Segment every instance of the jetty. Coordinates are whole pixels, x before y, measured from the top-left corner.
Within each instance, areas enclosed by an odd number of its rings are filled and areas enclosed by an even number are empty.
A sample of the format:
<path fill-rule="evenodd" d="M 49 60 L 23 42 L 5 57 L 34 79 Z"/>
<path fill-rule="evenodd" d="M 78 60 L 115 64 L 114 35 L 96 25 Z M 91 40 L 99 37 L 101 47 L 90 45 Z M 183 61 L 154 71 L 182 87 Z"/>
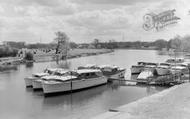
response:
<path fill-rule="evenodd" d="M 106 112 L 95 117 L 92 119 L 183 119 L 189 119 L 190 117 L 190 92 L 189 94 L 190 87 L 190 83 L 183 83 L 185 84 L 177 85 L 163 91 L 147 97 L 145 97 L 136 101 L 122 106 L 114 109 L 110 109 Z"/>

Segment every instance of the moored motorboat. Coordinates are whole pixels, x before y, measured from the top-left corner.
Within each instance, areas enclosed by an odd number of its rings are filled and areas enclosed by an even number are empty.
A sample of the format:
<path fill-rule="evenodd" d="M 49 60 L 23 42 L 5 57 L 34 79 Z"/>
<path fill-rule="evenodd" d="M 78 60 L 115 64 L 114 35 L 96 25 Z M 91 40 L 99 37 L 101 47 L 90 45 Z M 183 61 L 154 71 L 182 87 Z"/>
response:
<path fill-rule="evenodd" d="M 117 66 L 105 65 L 101 65 L 103 66 L 99 66 L 100 70 L 102 71 L 104 76 L 106 76 L 109 80 L 114 79 L 120 79 L 125 77 L 125 71 L 127 71 L 123 68 L 121 68 Z"/>
<path fill-rule="evenodd" d="M 142 70 L 143 72 L 144 67 L 146 63 L 147 62 L 138 62 L 137 65 L 132 65 L 131 68 L 131 74 L 134 75 L 132 74 L 137 74 L 141 73 Z"/>
<path fill-rule="evenodd" d="M 39 78 L 50 74 L 46 72 L 42 72 L 44 73 L 36 73 L 31 75 L 33 76 L 24 78 L 26 87 L 28 87 L 32 86 L 32 82 L 35 80 L 39 79 Z"/>
<path fill-rule="evenodd" d="M 171 65 L 171 70 L 172 74 L 188 74 L 189 72 L 189 71 L 188 67 L 182 64 L 177 64 L 172 66 Z"/>
<path fill-rule="evenodd" d="M 45 69 L 44 72 L 40 73 L 36 73 L 32 74 L 32 76 L 24 78 L 26 86 L 27 87 L 31 87 L 32 86 L 32 82 L 35 80 L 39 79 L 44 76 L 49 75 L 53 73 L 57 70 L 59 69 L 57 68 L 47 68 L 49 69 Z"/>
<path fill-rule="evenodd" d="M 70 71 L 65 69 L 58 69 L 54 71 L 51 75 L 47 75 L 39 78 L 40 79 L 34 80 L 32 81 L 32 85 L 34 90 L 41 89 L 42 89 L 42 81 L 51 79 L 56 77 L 59 76 L 69 75 Z"/>
<path fill-rule="evenodd" d="M 83 69 L 81 70 L 77 70 L 72 72 L 72 75 L 68 76 L 61 76 L 56 78 L 52 78 L 48 80 L 42 82 L 42 85 L 44 94 L 49 94 L 63 92 L 79 90 L 81 89 L 88 88 L 95 86 L 101 85 L 107 83 L 107 78 L 102 74 L 101 70 L 93 69 Z"/>
<path fill-rule="evenodd" d="M 160 63 L 156 68 L 157 74 L 161 76 L 163 75 L 167 75 L 171 73 L 170 69 L 171 65 L 167 63 Z"/>

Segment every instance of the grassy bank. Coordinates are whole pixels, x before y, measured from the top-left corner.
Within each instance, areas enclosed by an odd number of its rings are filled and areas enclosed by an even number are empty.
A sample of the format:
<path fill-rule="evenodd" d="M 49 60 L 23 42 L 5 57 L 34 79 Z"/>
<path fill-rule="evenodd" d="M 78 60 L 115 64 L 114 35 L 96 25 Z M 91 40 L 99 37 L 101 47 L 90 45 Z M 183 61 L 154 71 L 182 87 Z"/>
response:
<path fill-rule="evenodd" d="M 70 50 L 68 53 L 67 59 L 68 57 L 68 59 L 72 58 L 81 57 L 95 55 L 107 53 L 113 52 L 113 50 L 105 49 L 72 49 L 74 50 Z M 52 53 L 47 53 L 35 54 L 33 55 L 35 63 L 36 62 L 40 62 L 53 61 L 55 60 L 55 56 L 54 52 L 50 52 Z M 3 57 L 5 58 L 0 58 L 0 65 L 3 64 L 19 64 L 26 63 L 25 59 L 24 61 L 23 58 L 15 57 Z"/>

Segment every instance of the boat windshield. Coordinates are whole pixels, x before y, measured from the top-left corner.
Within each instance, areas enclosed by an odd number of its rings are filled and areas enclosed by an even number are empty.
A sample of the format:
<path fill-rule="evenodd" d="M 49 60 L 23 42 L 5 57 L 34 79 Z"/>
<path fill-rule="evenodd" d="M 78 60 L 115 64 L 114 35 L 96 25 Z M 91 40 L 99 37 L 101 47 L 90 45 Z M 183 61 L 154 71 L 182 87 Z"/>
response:
<path fill-rule="evenodd" d="M 86 73 L 82 73 L 77 76 L 81 79 L 86 79 L 99 77 L 103 76 L 102 72 L 88 72 Z"/>

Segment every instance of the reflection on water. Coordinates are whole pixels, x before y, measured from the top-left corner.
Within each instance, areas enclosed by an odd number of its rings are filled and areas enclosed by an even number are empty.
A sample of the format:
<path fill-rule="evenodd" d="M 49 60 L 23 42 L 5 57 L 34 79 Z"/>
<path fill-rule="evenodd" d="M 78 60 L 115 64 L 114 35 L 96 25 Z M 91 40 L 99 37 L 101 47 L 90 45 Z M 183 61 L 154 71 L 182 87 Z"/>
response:
<path fill-rule="evenodd" d="M 51 97 L 47 97 L 43 98 L 43 109 L 52 108 L 62 108 L 63 113 L 65 114 L 64 116 L 69 119 L 70 118 L 82 118 L 86 119 L 101 112 L 99 109 L 106 111 L 111 108 L 116 108 L 115 104 L 119 106 L 130 102 L 133 100 L 137 100 L 138 98 L 136 97 L 141 97 L 143 92 L 144 98 L 144 96 L 151 95 L 164 89 L 166 88 L 160 87 L 151 86 L 139 85 L 131 87 L 126 85 L 125 86 L 126 81 L 115 81 L 115 82 L 100 86 L 86 90 L 85 90 L 78 92 L 62 95 Z M 88 114 L 84 115 L 80 115 L 86 113 L 88 112 Z M 72 115 L 73 113 L 78 115 Z M 125 100 L 128 99 L 128 101 Z M 80 109 L 85 109 L 83 110 Z"/>
<path fill-rule="evenodd" d="M 25 64 L 26 68 L 30 68 L 33 67 L 33 62 L 28 62 Z"/>
<path fill-rule="evenodd" d="M 84 103 L 88 100 L 93 99 L 93 98 L 99 96 L 97 95 L 101 95 L 104 91 L 108 89 L 108 85 L 103 85 L 101 86 L 100 86 L 88 89 L 89 90 L 83 90 L 81 91 L 68 94 L 56 96 L 49 97 L 45 97 L 43 101 L 44 106 L 54 106 L 64 104 L 70 105 L 74 105 L 77 104 L 85 102 Z"/>
<path fill-rule="evenodd" d="M 123 81 L 115 81 L 111 83 L 97 87 L 81 91 L 52 97 L 44 97 L 42 91 L 33 91 L 32 88 L 25 88 L 24 78 L 31 75 L 32 73 L 41 72 L 46 68 L 55 67 L 62 67 L 70 69 L 74 69 L 79 66 L 82 66 L 88 64 L 93 64 L 102 65 L 107 64 L 116 65 L 121 67 L 126 68 L 126 73 L 125 78 L 129 80 L 131 78 L 133 79 L 138 76 L 136 75 L 131 76 L 130 69 L 131 65 L 135 64 L 139 61 L 158 62 L 163 62 L 170 57 L 168 56 L 161 56 L 156 53 L 156 51 L 130 50 L 117 50 L 110 54 L 103 54 L 95 56 L 83 57 L 71 59 L 67 61 L 62 61 L 57 64 L 56 62 L 47 62 L 33 63 L 33 65 L 25 66 L 27 65 L 22 65 L 18 66 L 18 70 L 0 73 L 0 91 L 1 95 L 0 108 L 0 119 L 8 118 L 31 119 L 35 118 L 39 119 L 44 118 L 48 119 L 57 118 L 64 118 L 69 119 L 74 118 L 88 119 L 88 118 L 104 112 L 111 108 L 115 108 L 124 104 L 129 103 L 136 100 L 160 91 L 167 87 L 158 87 L 141 85 L 133 86 L 129 86 Z"/>

